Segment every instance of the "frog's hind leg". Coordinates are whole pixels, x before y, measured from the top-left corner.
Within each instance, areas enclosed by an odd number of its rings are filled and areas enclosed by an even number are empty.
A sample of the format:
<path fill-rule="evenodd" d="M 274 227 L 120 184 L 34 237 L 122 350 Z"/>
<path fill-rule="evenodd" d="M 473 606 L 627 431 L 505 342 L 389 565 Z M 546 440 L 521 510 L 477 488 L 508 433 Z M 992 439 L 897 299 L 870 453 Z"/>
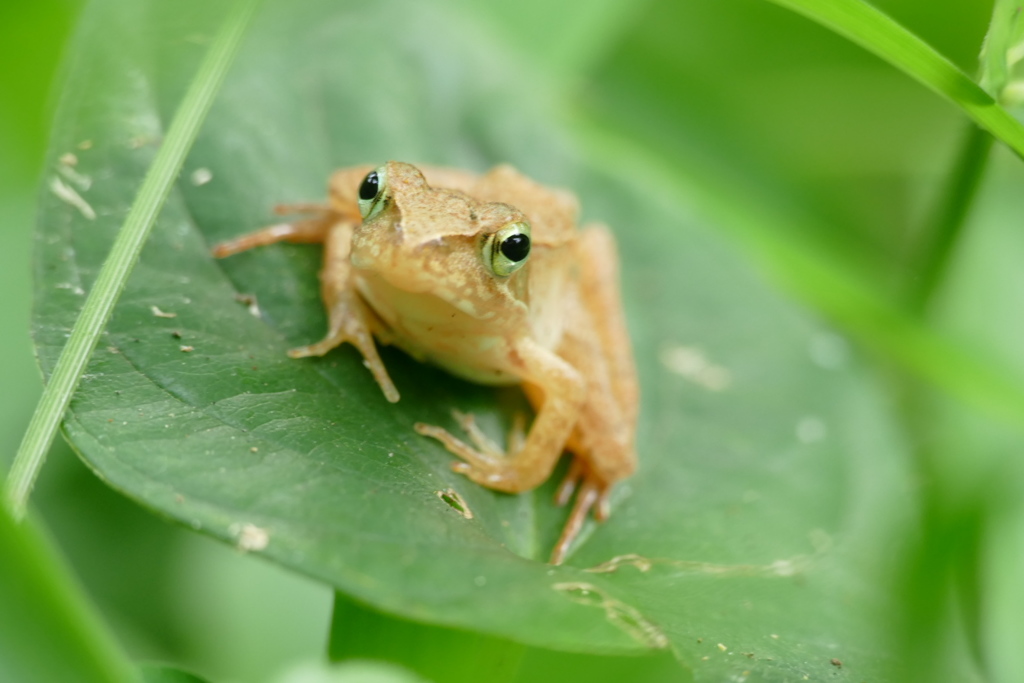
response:
<path fill-rule="evenodd" d="M 559 506 L 564 506 L 576 492 L 575 502 L 560 536 L 552 551 L 549 562 L 554 565 L 562 564 L 570 548 L 582 529 L 584 523 L 592 510 L 597 521 L 604 521 L 608 515 L 608 495 L 610 488 L 588 472 L 584 460 L 575 457 L 556 494 L 556 501 Z M 478 459 L 485 458 L 494 463 L 506 457 L 506 453 L 480 429 L 472 415 L 453 409 L 451 414 L 473 445 L 469 446 L 442 428 L 421 423 L 416 423 L 415 428 L 418 433 L 441 441 L 449 451 L 467 459 L 473 458 Z M 525 441 L 525 416 L 519 412 L 514 417 L 508 436 L 508 452 L 515 453 L 521 449 Z M 453 469 L 462 471 L 469 465 L 458 462 Z"/>
<path fill-rule="evenodd" d="M 556 491 L 555 502 L 562 507 L 575 497 L 568 519 L 551 556 L 552 564 L 560 564 L 571 549 L 590 513 L 599 522 L 605 521 L 610 515 L 610 494 L 615 483 L 631 475 L 636 465 L 634 445 L 638 395 L 635 372 L 618 289 L 618 258 L 612 234 L 603 226 L 593 225 L 583 230 L 575 245 L 578 263 L 584 264 L 579 281 L 580 301 L 589 314 L 572 320 L 558 353 L 575 367 L 587 368 L 587 397 L 566 447 L 573 455 L 573 462 Z M 527 392 L 534 404 L 538 400 Z"/>
<path fill-rule="evenodd" d="M 452 469 L 489 488 L 509 493 L 519 493 L 533 489 L 548 479 L 563 450 L 578 416 L 584 397 L 585 382 L 579 372 L 552 352 L 530 339 L 519 340 L 509 355 L 525 386 L 535 386 L 544 399 L 540 406 L 535 404 L 536 416 L 525 438 L 512 439 L 516 449 L 505 454 L 486 448 L 473 448 L 439 427 L 421 424 L 415 426 L 417 432 L 436 439 L 462 460 L 452 464 Z M 472 439 L 472 430 L 466 430 Z"/>
<path fill-rule="evenodd" d="M 613 234 L 605 225 L 594 223 L 584 227 L 575 245 L 579 262 L 586 265 L 581 269 L 580 284 L 583 303 L 591 312 L 597 339 L 603 357 L 607 362 L 612 393 L 618 406 L 621 420 L 631 431 L 635 431 L 639 398 L 639 391 L 633 354 L 628 334 L 620 292 L 618 251 Z"/>

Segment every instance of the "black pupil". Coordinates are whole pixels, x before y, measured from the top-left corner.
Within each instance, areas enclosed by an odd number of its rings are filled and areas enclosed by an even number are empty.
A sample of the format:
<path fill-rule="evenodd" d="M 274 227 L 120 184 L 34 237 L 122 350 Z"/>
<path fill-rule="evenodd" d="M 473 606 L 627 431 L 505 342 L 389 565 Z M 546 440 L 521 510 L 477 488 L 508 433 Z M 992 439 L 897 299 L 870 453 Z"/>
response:
<path fill-rule="evenodd" d="M 514 234 L 505 239 L 500 246 L 500 250 L 503 255 L 513 262 L 517 262 L 521 261 L 527 257 L 530 251 L 530 238 L 524 234 Z"/>
<path fill-rule="evenodd" d="M 359 198 L 362 200 L 369 201 L 375 198 L 379 189 L 379 180 L 377 172 L 371 172 L 365 177 L 360 186 L 359 191 Z"/>

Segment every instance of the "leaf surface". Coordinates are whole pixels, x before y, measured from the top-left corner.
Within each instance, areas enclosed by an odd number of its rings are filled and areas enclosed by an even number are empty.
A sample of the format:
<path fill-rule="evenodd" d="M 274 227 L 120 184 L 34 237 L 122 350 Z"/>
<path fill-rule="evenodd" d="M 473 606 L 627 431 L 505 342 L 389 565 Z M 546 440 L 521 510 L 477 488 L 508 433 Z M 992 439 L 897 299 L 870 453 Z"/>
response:
<path fill-rule="evenodd" d="M 325 0 L 268 4 L 258 17 L 116 310 L 67 416 L 66 433 L 92 468 L 110 484 L 149 508 L 200 531 L 329 583 L 359 600 L 407 618 L 488 633 L 543 647 L 595 653 L 637 653 L 668 646 L 698 680 L 788 680 L 805 675 L 880 680 L 893 669 L 886 647 L 887 569 L 895 536 L 908 520 L 905 453 L 879 398 L 847 344 L 770 289 L 731 249 L 704 229 L 683 200 L 621 170 L 596 167 L 557 124 L 560 94 L 526 59 L 501 49 L 469 15 L 448 15 L 436 7 L 386 2 L 343 10 Z M 617 489 L 610 521 L 586 527 L 583 542 L 562 568 L 543 564 L 566 516 L 551 503 L 553 482 L 530 494 L 509 497 L 480 488 L 450 471 L 452 456 L 411 430 L 418 421 L 455 428 L 449 410 L 471 411 L 496 439 L 525 404 L 518 391 L 470 385 L 385 348 L 382 356 L 403 397 L 389 405 L 351 347 L 319 359 L 291 361 L 284 351 L 320 338 L 325 324 L 317 293 L 318 250 L 310 246 L 278 245 L 217 262 L 208 255 L 211 244 L 271 222 L 272 204 L 321 199 L 331 169 L 392 158 L 481 170 L 508 161 L 542 182 L 568 187 L 580 196 L 585 218 L 612 224 L 620 243 L 625 301 L 643 389 L 639 435 L 640 472 Z M 63 195 L 43 192 L 37 256 L 36 340 L 43 369 L 48 373 L 196 62 L 211 27 L 189 2 L 146 15 L 144 25 L 117 22 L 117 3 L 94 5 L 82 28 L 56 128 L 49 182 L 69 151 L 77 154 L 76 172 L 91 181 L 76 190 L 96 218 Z M 438 493 L 456 490 L 474 515 L 469 520 Z"/>

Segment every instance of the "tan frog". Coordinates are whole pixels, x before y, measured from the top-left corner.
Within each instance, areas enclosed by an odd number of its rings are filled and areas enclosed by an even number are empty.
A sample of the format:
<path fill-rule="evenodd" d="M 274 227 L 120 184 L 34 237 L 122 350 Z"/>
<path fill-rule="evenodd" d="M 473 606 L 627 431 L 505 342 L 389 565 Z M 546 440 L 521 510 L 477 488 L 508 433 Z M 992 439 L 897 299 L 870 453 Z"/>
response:
<path fill-rule="evenodd" d="M 330 329 L 322 341 L 290 351 L 292 358 L 321 355 L 346 342 L 356 345 L 389 402 L 400 397 L 377 353 L 374 338 L 474 382 L 496 385 L 521 384 L 537 414 L 527 434 L 514 427 L 507 455 L 477 428 L 471 417 L 452 411 L 473 445 L 468 445 L 440 427 L 416 424 L 416 431 L 439 440 L 460 459 L 452 468 L 484 486 L 513 494 L 530 490 L 547 480 L 565 449 L 575 458 L 555 497 L 561 506 L 578 493 L 567 523 L 551 555 L 552 564 L 561 564 L 591 509 L 599 521 L 608 517 L 610 488 L 634 471 L 638 386 L 618 289 L 618 252 L 608 229 L 595 225 L 576 230 L 577 202 L 571 194 L 543 187 L 504 164 L 480 176 L 457 170 L 390 162 L 378 168 L 354 167 L 335 172 L 329 182 L 330 204 L 277 207 L 279 213 L 310 213 L 311 218 L 269 227 L 214 247 L 217 258 L 280 241 L 323 243 L 322 294 Z"/>

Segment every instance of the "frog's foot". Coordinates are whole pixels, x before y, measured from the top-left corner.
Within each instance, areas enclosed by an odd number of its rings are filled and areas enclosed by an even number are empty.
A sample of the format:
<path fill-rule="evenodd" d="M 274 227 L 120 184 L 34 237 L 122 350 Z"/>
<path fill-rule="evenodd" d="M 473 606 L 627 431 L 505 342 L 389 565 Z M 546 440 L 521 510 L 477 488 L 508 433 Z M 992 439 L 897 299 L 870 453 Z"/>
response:
<path fill-rule="evenodd" d="M 576 496 L 575 501 L 563 530 L 551 554 L 550 563 L 554 565 L 562 564 L 569 550 L 582 529 L 588 514 L 593 510 L 595 519 L 599 522 L 605 521 L 609 514 L 609 495 L 612 487 L 590 473 L 580 458 L 575 458 L 565 478 L 557 490 L 555 500 L 559 506 L 564 506 L 575 492 Z"/>
<path fill-rule="evenodd" d="M 506 455 L 505 451 L 486 435 L 478 426 L 473 415 L 452 409 L 452 416 L 474 445 L 470 446 L 443 428 L 422 423 L 415 423 L 414 428 L 417 433 L 441 441 L 445 448 L 465 461 L 453 463 L 452 467 L 454 471 L 465 473 L 473 466 L 484 469 L 498 467 Z"/>
<path fill-rule="evenodd" d="M 331 333 L 320 341 L 313 344 L 290 349 L 288 352 L 289 358 L 298 359 L 309 357 L 317 357 L 325 355 L 333 349 L 350 340 L 343 330 Z"/>
<path fill-rule="evenodd" d="M 517 493 L 534 487 L 534 481 L 524 486 L 522 476 L 504 450 L 482 431 L 477 424 L 473 415 L 454 410 L 451 414 L 473 445 L 467 444 L 443 428 L 416 422 L 414 428 L 417 433 L 439 440 L 448 451 L 463 459 L 452 464 L 452 470 L 465 475 L 473 481 L 489 488 L 511 493 Z M 519 451 L 525 441 L 525 417 L 521 414 L 516 414 L 509 435 L 509 452 L 514 453 Z"/>
<path fill-rule="evenodd" d="M 288 351 L 289 356 L 296 359 L 314 356 L 322 356 L 343 343 L 352 343 L 364 357 L 364 365 L 369 369 L 388 401 L 394 403 L 399 401 L 400 395 L 377 352 L 376 345 L 371 334 L 362 323 L 352 316 L 335 316 L 336 323 L 324 339 L 311 345 L 295 348 Z"/>

